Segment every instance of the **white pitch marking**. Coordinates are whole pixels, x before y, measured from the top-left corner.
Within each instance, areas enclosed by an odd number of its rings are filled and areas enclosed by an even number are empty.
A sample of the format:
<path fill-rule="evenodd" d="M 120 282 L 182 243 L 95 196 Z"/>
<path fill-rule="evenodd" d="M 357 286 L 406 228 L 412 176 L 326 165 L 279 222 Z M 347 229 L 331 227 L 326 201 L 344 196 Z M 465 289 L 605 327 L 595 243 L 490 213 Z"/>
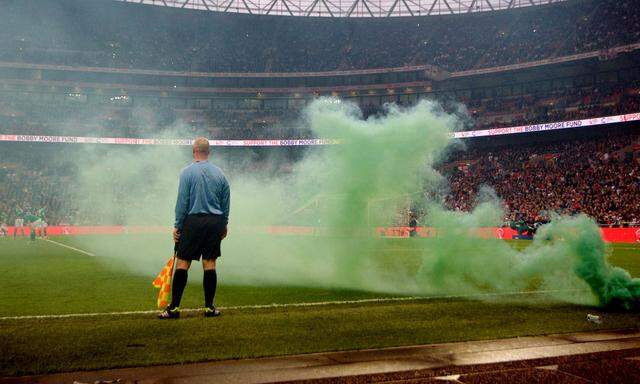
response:
<path fill-rule="evenodd" d="M 53 243 L 58 245 L 75 251 L 92 257 L 95 257 L 95 254 L 73 247 L 59 242 L 48 239 L 44 239 L 40 238 L 40 240 L 41 240 Z"/>
<path fill-rule="evenodd" d="M 504 292 L 500 293 L 485 293 L 462 295 L 417 296 L 391 297 L 337 301 L 308 302 L 290 303 L 278 303 L 255 305 L 217 307 L 218 309 L 225 310 L 267 309 L 275 308 L 298 307 L 307 307 L 320 306 L 353 304 L 376 303 L 443 299 L 506 296 L 529 295 L 583 291 L 580 289 L 568 289 L 566 290 L 551 290 L 529 291 Z M 144 310 L 140 311 L 105 312 L 91 313 L 60 314 L 46 315 L 33 315 L 0 317 L 0 321 L 9 320 L 48 319 L 73 318 L 108 316 L 137 315 L 144 314 L 156 314 L 160 310 Z M 203 311 L 205 308 L 194 308 L 190 309 L 182 309 L 181 312 L 196 312 Z"/>

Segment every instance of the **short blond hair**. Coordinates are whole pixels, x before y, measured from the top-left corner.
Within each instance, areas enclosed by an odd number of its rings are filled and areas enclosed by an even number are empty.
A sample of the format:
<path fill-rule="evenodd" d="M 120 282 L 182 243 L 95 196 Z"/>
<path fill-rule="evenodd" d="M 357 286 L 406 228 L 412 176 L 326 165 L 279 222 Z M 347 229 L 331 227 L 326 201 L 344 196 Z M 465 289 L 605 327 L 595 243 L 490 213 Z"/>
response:
<path fill-rule="evenodd" d="M 208 155 L 210 152 L 210 145 L 208 139 L 204 137 L 199 137 L 194 140 L 193 144 L 193 148 L 194 152 L 195 152 Z"/>

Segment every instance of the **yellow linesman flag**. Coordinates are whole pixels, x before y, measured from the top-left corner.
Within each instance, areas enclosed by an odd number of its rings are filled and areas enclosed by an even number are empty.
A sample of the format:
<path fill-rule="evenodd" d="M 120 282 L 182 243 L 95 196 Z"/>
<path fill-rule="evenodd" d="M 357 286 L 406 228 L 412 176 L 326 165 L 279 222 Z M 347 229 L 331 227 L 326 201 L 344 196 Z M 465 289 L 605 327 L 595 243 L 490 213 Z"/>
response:
<path fill-rule="evenodd" d="M 164 308 L 167 306 L 171 291 L 171 283 L 173 272 L 174 262 L 175 258 L 171 257 L 167 264 L 161 271 L 153 282 L 153 286 L 160 289 L 157 300 L 157 304 L 158 308 Z"/>

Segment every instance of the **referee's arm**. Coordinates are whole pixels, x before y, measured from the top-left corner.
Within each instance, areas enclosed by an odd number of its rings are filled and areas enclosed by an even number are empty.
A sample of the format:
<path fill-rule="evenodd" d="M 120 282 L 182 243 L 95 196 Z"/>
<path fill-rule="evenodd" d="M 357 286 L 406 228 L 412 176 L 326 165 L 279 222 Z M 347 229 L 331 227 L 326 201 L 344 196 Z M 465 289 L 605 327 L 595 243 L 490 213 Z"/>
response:
<path fill-rule="evenodd" d="M 229 217 L 230 207 L 230 188 L 228 183 L 225 178 L 225 182 L 219 193 L 219 197 L 220 205 L 222 211 L 222 215 L 225 220 L 225 227 L 222 235 L 222 239 L 226 238 L 228 231 L 227 226 Z"/>
<path fill-rule="evenodd" d="M 230 208 L 230 188 L 228 182 L 227 183 L 225 179 L 225 183 L 221 189 L 219 199 L 223 217 L 224 217 L 227 223 L 228 223 L 229 214 Z"/>
<path fill-rule="evenodd" d="M 184 171 L 180 175 L 177 200 L 175 207 L 174 239 L 175 242 L 178 242 L 179 234 L 182 229 L 185 219 L 188 213 L 189 204 L 189 200 L 190 196 L 189 191 L 188 181 Z"/>

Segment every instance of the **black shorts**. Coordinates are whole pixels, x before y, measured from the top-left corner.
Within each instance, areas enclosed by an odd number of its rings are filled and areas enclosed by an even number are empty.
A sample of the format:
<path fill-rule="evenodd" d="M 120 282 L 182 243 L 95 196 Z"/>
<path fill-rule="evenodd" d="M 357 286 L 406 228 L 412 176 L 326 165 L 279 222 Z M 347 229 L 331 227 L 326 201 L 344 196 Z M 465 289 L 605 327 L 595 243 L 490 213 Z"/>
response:
<path fill-rule="evenodd" d="M 200 256 L 204 259 L 215 259 L 221 256 L 221 237 L 227 222 L 222 216 L 214 215 L 197 214 L 187 216 L 184 223 L 177 246 L 177 258 L 184 260 L 200 260 Z"/>

